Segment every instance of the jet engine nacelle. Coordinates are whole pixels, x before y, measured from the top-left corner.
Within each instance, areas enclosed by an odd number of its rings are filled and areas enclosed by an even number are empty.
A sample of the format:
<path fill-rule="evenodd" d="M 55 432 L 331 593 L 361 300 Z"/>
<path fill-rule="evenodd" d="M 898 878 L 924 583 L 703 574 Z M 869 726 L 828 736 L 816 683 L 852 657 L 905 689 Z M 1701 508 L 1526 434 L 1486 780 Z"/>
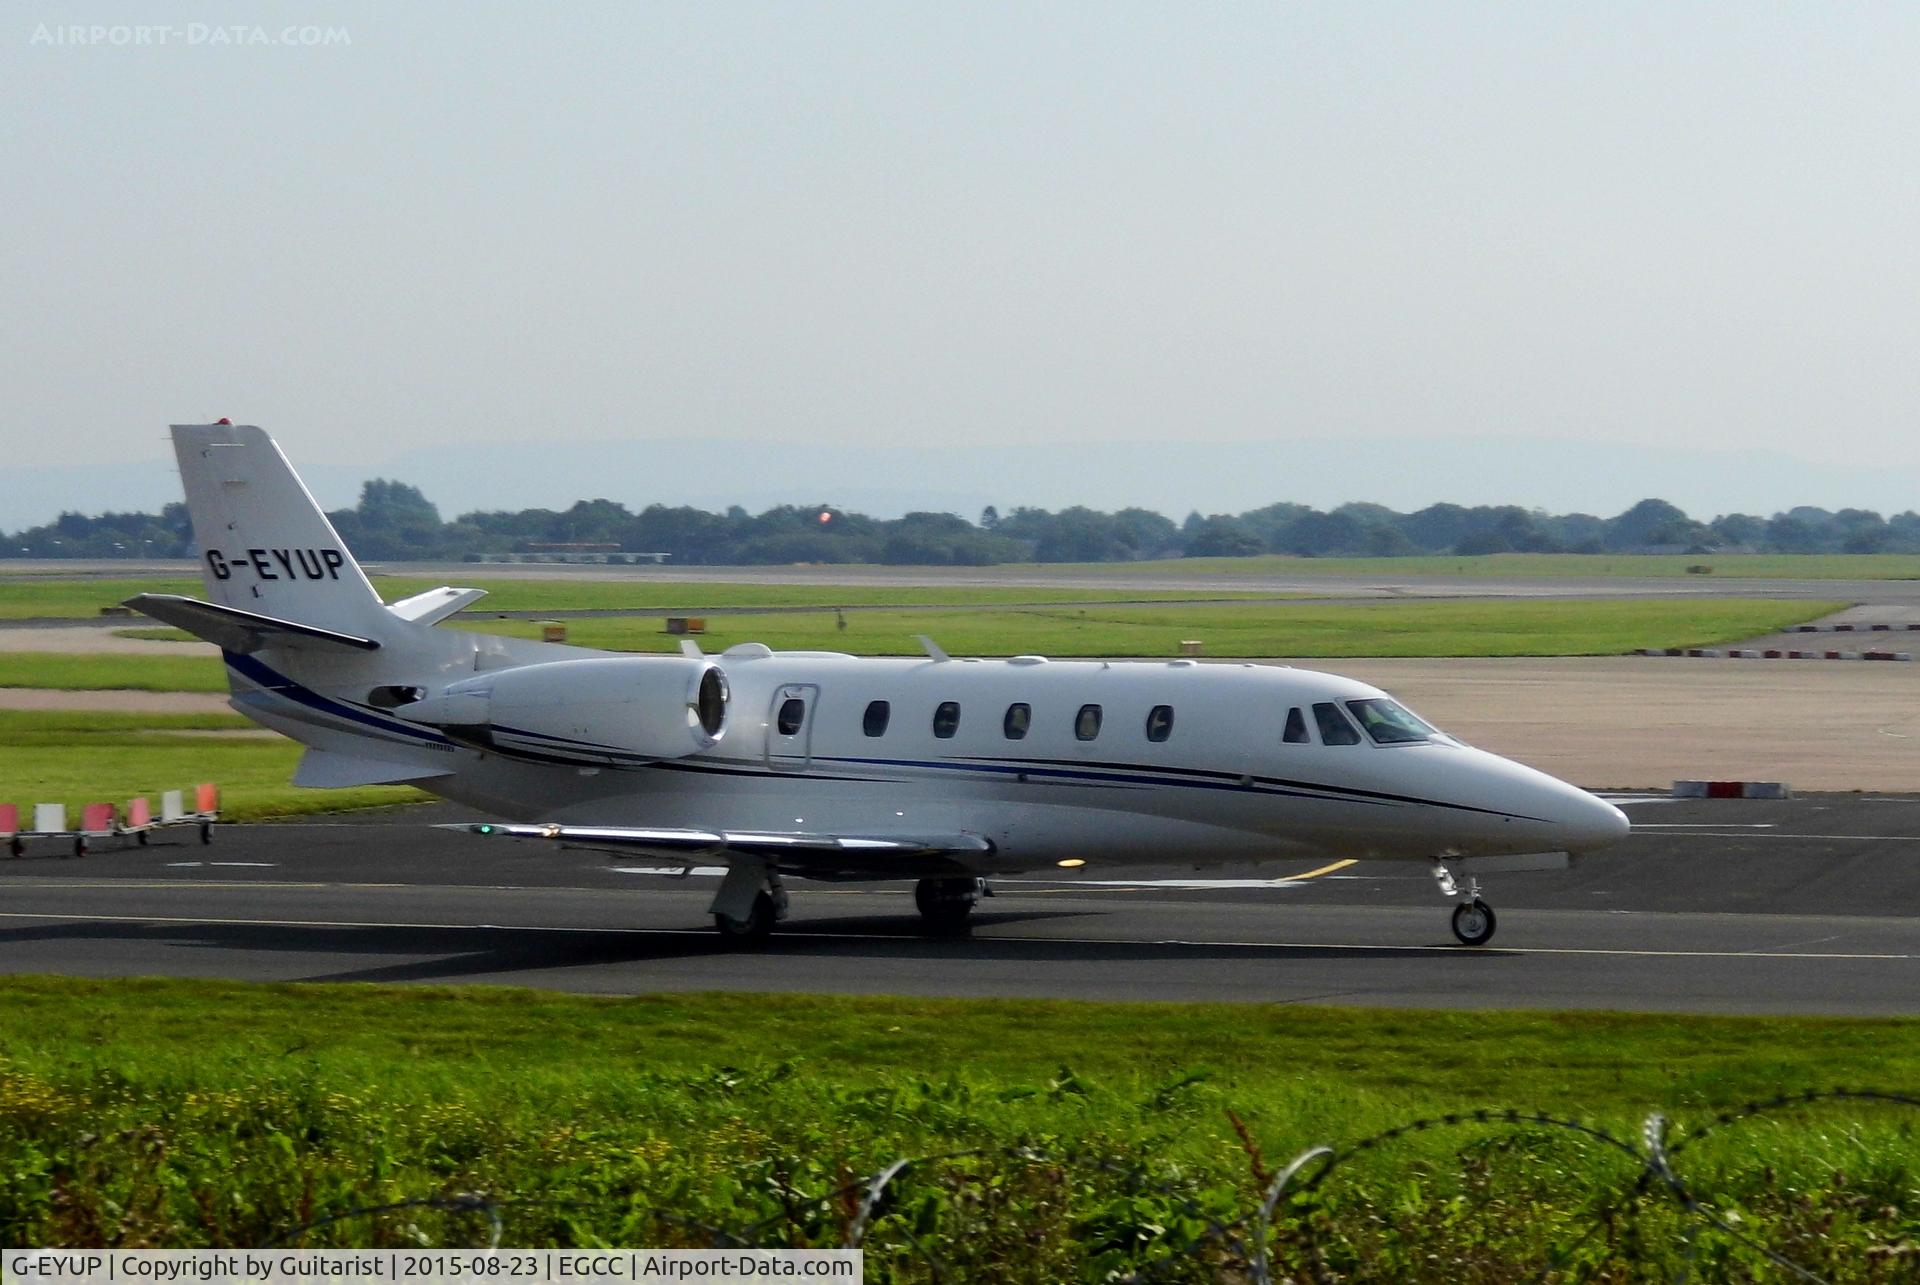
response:
<path fill-rule="evenodd" d="M 572 763 L 628 764 L 680 758 L 711 749 L 723 736 L 730 694 L 723 671 L 711 661 L 679 657 L 605 657 L 542 663 L 493 672 L 455 682 L 438 694 L 392 711 L 404 719 L 441 728 L 449 737 L 503 752 Z"/>

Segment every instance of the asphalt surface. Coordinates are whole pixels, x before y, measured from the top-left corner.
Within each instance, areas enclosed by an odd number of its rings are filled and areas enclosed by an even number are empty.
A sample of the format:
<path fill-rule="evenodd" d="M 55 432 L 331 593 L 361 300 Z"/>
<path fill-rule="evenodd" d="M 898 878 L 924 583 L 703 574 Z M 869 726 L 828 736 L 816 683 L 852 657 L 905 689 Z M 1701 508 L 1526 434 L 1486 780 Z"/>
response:
<path fill-rule="evenodd" d="M 1247 869 L 1101 871 L 1096 860 L 1077 878 L 1001 880 L 964 939 L 922 934 L 905 885 L 851 887 L 793 882 L 792 916 L 765 949 L 727 951 L 706 925 L 714 878 L 638 874 L 645 862 L 431 830 L 425 823 L 468 816 L 446 805 L 335 823 L 221 827 L 208 847 L 189 831 L 171 831 L 146 848 L 103 845 L 82 861 L 43 841 L 19 861 L 0 861 L 0 971 L 100 977 L 146 975 L 276 980 L 515 984 L 594 993 L 719 990 L 1327 1003 L 1453 1008 L 1571 1008 L 1661 1011 L 1910 1015 L 1920 1006 L 1920 797 L 1827 795 L 1791 801 L 1623 802 L 1639 827 L 1626 843 L 1563 871 L 1492 875 L 1483 881 L 1501 922 L 1493 946 L 1471 951 L 1452 943 L 1446 902 L 1423 867 L 1366 862 L 1308 874 L 1298 864 Z"/>

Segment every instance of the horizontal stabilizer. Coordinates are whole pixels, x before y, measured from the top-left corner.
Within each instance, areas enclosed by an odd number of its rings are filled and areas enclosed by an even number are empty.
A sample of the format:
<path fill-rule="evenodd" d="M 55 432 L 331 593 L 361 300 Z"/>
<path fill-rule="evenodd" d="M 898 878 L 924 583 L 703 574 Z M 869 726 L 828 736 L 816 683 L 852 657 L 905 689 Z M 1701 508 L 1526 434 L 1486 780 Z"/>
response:
<path fill-rule="evenodd" d="M 451 775 L 451 769 L 399 763 L 310 748 L 302 757 L 293 780 L 295 786 L 326 789 L 410 782 Z"/>
<path fill-rule="evenodd" d="M 819 878 L 910 878 L 928 872 L 968 872 L 968 859 L 989 856 L 995 849 L 991 840 L 976 834 L 865 836 L 796 832 L 756 832 L 663 828 L 544 824 L 464 823 L 436 827 L 480 835 L 559 842 L 568 846 L 623 852 L 634 851 L 668 857 L 724 858 L 730 856 L 760 858 L 787 872 Z"/>
<path fill-rule="evenodd" d="M 166 594 L 138 594 L 123 604 L 165 623 L 181 628 L 232 653 L 249 654 L 270 646 L 310 647 L 356 651 L 378 651 L 380 644 L 372 640 L 182 596 Z"/>
<path fill-rule="evenodd" d="M 442 586 L 387 605 L 388 610 L 402 619 L 430 627 L 448 618 L 485 596 L 489 592 L 483 589 Z"/>

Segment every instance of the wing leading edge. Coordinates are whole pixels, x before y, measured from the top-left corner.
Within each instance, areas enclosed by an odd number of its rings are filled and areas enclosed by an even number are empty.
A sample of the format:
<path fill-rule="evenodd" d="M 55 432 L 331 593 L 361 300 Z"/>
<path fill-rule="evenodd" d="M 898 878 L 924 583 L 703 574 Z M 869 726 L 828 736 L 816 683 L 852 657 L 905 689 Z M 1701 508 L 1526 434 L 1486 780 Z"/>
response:
<path fill-rule="evenodd" d="M 933 874 L 969 874 L 979 859 L 995 852 L 993 841 L 979 835 L 840 835 L 800 832 L 764 832 L 547 824 L 455 823 L 436 827 L 483 836 L 558 842 L 565 846 L 620 852 L 638 852 L 676 860 L 746 858 L 767 862 L 784 873 L 820 879 L 918 878 Z"/>

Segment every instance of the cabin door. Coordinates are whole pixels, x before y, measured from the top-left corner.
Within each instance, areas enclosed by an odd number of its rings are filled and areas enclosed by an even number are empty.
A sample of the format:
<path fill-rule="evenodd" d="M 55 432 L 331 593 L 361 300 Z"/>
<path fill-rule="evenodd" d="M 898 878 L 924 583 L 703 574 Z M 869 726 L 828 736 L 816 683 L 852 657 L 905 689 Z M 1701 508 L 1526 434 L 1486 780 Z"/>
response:
<path fill-rule="evenodd" d="M 767 735 L 767 763 L 773 770 L 804 771 L 810 763 L 812 729 L 819 688 L 812 684 L 785 684 L 776 689 L 769 709 Z"/>

